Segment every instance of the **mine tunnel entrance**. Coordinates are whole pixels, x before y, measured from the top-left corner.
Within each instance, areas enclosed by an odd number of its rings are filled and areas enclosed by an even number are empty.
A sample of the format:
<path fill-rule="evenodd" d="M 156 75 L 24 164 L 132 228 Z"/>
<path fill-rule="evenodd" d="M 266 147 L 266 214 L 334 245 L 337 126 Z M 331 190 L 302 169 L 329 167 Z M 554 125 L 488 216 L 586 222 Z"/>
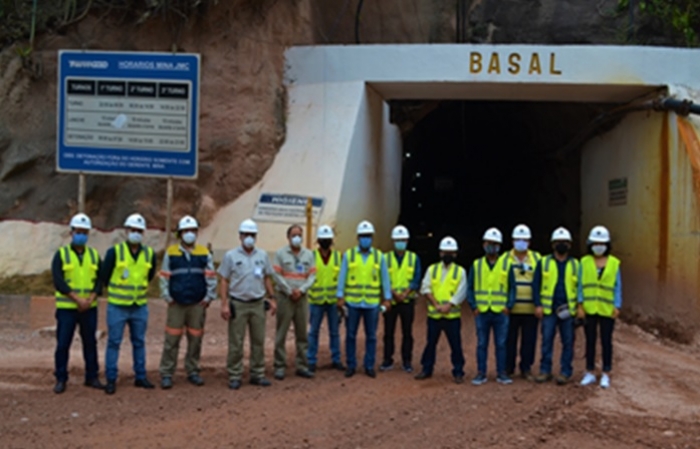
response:
<path fill-rule="evenodd" d="M 487 227 L 496 226 L 504 233 L 504 248 L 512 248 L 510 236 L 514 226 L 520 223 L 529 225 L 533 233 L 532 248 L 545 253 L 550 251 L 549 238 L 553 229 L 560 225 L 569 228 L 578 243 L 581 232 L 580 146 L 571 145 L 584 137 L 584 128 L 600 113 L 612 105 L 550 102 L 459 101 L 423 102 L 400 101 L 392 103 L 392 115 L 403 131 L 403 166 L 400 221 L 412 231 L 411 245 L 428 263 L 437 260 L 437 245 L 442 237 L 450 234 L 457 239 L 460 246 L 460 263 L 467 264 L 482 254 L 481 239 Z"/>

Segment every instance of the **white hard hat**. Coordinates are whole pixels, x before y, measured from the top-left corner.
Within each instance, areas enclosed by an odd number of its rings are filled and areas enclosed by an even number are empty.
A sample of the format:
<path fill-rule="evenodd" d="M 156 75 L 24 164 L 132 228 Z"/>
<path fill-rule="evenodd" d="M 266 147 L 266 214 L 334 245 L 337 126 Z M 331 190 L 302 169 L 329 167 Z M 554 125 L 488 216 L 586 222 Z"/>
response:
<path fill-rule="evenodd" d="M 609 231 L 606 227 L 602 226 L 595 226 L 590 232 L 588 239 L 589 242 L 598 243 L 610 243 L 610 235 Z"/>
<path fill-rule="evenodd" d="M 394 227 L 391 234 L 391 238 L 394 240 L 398 240 L 407 239 L 409 238 L 409 234 L 408 230 L 405 226 L 399 225 L 395 227 Z"/>
<path fill-rule="evenodd" d="M 482 240 L 486 241 L 490 241 L 500 243 L 503 241 L 502 234 L 497 228 L 489 228 L 484 234 L 483 238 Z"/>
<path fill-rule="evenodd" d="M 439 245 L 439 250 L 442 251 L 457 251 L 458 249 L 457 241 L 453 238 L 448 236 L 442 239 Z"/>
<path fill-rule="evenodd" d="M 177 230 L 180 231 L 186 229 L 198 229 L 199 225 L 195 218 L 189 216 L 189 215 L 184 217 L 179 221 Z"/>
<path fill-rule="evenodd" d="M 317 239 L 333 239 L 334 235 L 333 231 L 331 227 L 327 225 L 323 225 L 318 228 L 317 233 Z"/>
<path fill-rule="evenodd" d="M 129 228 L 144 230 L 146 229 L 146 221 L 144 217 L 137 213 L 128 216 L 124 223 L 124 227 Z"/>
<path fill-rule="evenodd" d="M 247 219 L 242 222 L 241 223 L 239 227 L 239 233 L 248 233 L 257 234 L 258 232 L 258 228 L 256 223 L 251 219 Z"/>
<path fill-rule="evenodd" d="M 374 234 L 375 232 L 374 226 L 368 221 L 364 220 L 365 221 L 360 222 L 357 227 L 357 233 L 358 235 L 363 234 Z"/>
<path fill-rule="evenodd" d="M 523 239 L 528 240 L 532 238 L 531 230 L 530 229 L 527 225 L 521 224 L 515 227 L 512 233 L 512 238 L 515 239 Z"/>
<path fill-rule="evenodd" d="M 74 215 L 70 221 L 70 227 L 77 229 L 82 229 L 91 230 L 91 220 L 86 214 L 82 213 L 77 213 L 79 214 Z"/>
<path fill-rule="evenodd" d="M 567 229 L 563 227 L 558 227 L 552 234 L 551 240 L 552 242 L 557 241 L 573 241 L 572 237 L 570 233 Z"/>

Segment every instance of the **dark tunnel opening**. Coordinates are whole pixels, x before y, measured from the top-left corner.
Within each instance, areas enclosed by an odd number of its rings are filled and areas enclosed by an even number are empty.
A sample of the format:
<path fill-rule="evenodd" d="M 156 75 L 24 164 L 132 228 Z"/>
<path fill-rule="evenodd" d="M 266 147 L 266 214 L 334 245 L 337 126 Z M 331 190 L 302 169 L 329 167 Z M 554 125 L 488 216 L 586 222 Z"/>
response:
<path fill-rule="evenodd" d="M 481 239 L 486 229 L 492 226 L 499 228 L 504 236 L 503 250 L 512 248 L 510 236 L 516 224 L 525 223 L 533 230 L 532 248 L 544 253 L 550 252 L 550 234 L 558 226 L 567 226 L 578 243 L 581 218 L 580 151 L 572 151 L 564 157 L 555 157 L 554 152 L 573 140 L 602 109 L 600 105 L 580 103 L 541 102 L 444 101 L 439 103 L 413 102 L 395 102 L 391 106 L 403 131 L 403 166 L 400 223 L 406 225 L 412 233 L 411 246 L 428 263 L 437 260 L 439 240 L 447 235 L 455 236 L 460 247 L 459 262 L 467 266 L 477 257 L 482 256 Z"/>

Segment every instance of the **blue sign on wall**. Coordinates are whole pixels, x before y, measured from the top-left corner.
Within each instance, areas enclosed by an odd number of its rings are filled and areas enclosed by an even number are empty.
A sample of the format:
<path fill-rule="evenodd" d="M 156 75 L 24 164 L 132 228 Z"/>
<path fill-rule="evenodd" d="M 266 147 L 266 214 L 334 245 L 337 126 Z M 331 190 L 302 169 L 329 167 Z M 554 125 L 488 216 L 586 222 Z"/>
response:
<path fill-rule="evenodd" d="M 195 54 L 139 53 L 75 51 L 61 50 L 59 54 L 57 170 L 61 172 L 78 172 L 98 174 L 172 177 L 193 179 L 197 177 L 198 155 L 199 78 L 200 58 Z"/>

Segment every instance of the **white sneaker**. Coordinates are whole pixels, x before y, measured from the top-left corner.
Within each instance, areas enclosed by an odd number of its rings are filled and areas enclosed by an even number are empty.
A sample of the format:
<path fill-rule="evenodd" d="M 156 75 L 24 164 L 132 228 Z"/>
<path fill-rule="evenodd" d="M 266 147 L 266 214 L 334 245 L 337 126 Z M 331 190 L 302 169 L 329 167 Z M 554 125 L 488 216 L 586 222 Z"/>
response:
<path fill-rule="evenodd" d="M 604 373 L 601 378 L 600 383 L 600 387 L 604 388 L 606 389 L 610 387 L 610 379 L 608 375 Z"/>
<path fill-rule="evenodd" d="M 585 386 L 590 385 L 596 382 L 596 380 L 597 380 L 595 375 L 589 372 L 586 372 L 581 382 L 580 381 L 580 385 Z"/>

